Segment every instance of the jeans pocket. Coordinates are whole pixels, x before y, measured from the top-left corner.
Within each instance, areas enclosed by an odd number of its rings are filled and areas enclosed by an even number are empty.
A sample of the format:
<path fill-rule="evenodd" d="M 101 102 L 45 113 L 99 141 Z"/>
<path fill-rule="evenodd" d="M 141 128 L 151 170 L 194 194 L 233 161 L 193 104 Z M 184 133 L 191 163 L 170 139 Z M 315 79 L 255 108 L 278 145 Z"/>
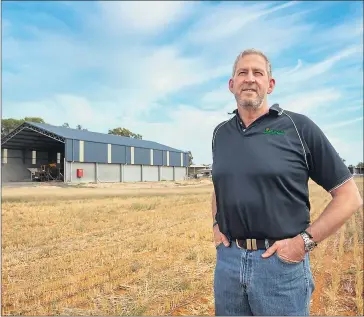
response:
<path fill-rule="evenodd" d="M 215 248 L 218 249 L 223 245 L 223 242 L 222 242 L 217 245 L 215 245 Z"/>
<path fill-rule="evenodd" d="M 274 253 L 274 254 L 279 261 L 285 264 L 292 265 L 296 265 L 302 263 L 302 261 L 298 262 L 291 262 L 279 256 L 277 252 Z"/>

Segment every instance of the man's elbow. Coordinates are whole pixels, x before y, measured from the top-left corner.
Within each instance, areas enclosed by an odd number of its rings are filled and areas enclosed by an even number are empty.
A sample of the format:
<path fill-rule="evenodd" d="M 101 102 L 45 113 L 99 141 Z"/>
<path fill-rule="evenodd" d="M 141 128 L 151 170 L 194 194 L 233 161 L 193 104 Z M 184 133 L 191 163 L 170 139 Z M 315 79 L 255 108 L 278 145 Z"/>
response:
<path fill-rule="evenodd" d="M 348 211 L 350 215 L 351 215 L 355 214 L 358 210 L 362 208 L 363 204 L 363 200 L 358 190 L 347 194 L 346 196 L 345 194 L 345 202 L 346 200 L 349 204 L 349 207 L 347 211 Z"/>
<path fill-rule="evenodd" d="M 363 198 L 361 196 L 359 192 L 357 192 L 356 198 L 357 196 L 356 201 L 357 205 L 356 210 L 364 208 L 363 207 Z"/>
<path fill-rule="evenodd" d="M 355 185 L 353 189 L 352 187 L 351 194 L 351 195 L 354 207 L 354 211 L 358 211 L 357 210 L 362 208 L 363 206 L 363 199 L 358 188 L 356 184 Z"/>
<path fill-rule="evenodd" d="M 353 213 L 354 211 L 355 213 L 358 209 L 363 207 L 363 200 L 356 184 L 354 180 L 352 179 L 338 188 L 332 191 L 331 194 L 334 199 L 339 197 L 346 201 L 351 203 Z"/>

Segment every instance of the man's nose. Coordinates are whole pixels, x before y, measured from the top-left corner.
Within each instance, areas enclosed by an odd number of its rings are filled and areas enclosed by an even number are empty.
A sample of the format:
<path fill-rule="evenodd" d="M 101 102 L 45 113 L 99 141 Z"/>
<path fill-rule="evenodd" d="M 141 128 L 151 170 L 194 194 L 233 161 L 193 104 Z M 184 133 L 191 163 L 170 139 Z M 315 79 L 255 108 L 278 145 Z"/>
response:
<path fill-rule="evenodd" d="M 248 72 L 248 73 L 245 79 L 246 81 L 247 82 L 251 82 L 249 83 L 254 82 L 255 82 L 255 78 L 252 72 Z"/>

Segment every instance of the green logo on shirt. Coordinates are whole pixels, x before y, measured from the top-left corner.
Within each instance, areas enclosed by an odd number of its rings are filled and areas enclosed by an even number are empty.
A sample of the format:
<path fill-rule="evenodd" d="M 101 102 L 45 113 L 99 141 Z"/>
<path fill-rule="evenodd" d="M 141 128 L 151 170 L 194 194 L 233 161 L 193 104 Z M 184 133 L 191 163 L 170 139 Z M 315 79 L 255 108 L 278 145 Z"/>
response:
<path fill-rule="evenodd" d="M 281 130 L 276 130 L 268 128 L 265 128 L 264 133 L 264 134 L 277 135 L 284 135 L 285 133 L 285 131 Z"/>

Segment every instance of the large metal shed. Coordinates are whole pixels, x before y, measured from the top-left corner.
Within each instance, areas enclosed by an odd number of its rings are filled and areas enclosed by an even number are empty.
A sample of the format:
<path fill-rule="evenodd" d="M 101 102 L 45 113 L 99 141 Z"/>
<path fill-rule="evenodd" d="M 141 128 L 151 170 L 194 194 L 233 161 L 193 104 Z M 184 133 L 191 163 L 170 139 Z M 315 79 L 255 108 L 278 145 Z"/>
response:
<path fill-rule="evenodd" d="M 154 142 L 113 135 L 29 122 L 25 122 L 2 139 L 2 182 L 31 180 L 31 174 L 30 169 L 54 162 L 62 171 L 64 182 L 128 182 L 174 180 L 181 180 L 187 178 L 188 152 L 176 149 Z"/>

